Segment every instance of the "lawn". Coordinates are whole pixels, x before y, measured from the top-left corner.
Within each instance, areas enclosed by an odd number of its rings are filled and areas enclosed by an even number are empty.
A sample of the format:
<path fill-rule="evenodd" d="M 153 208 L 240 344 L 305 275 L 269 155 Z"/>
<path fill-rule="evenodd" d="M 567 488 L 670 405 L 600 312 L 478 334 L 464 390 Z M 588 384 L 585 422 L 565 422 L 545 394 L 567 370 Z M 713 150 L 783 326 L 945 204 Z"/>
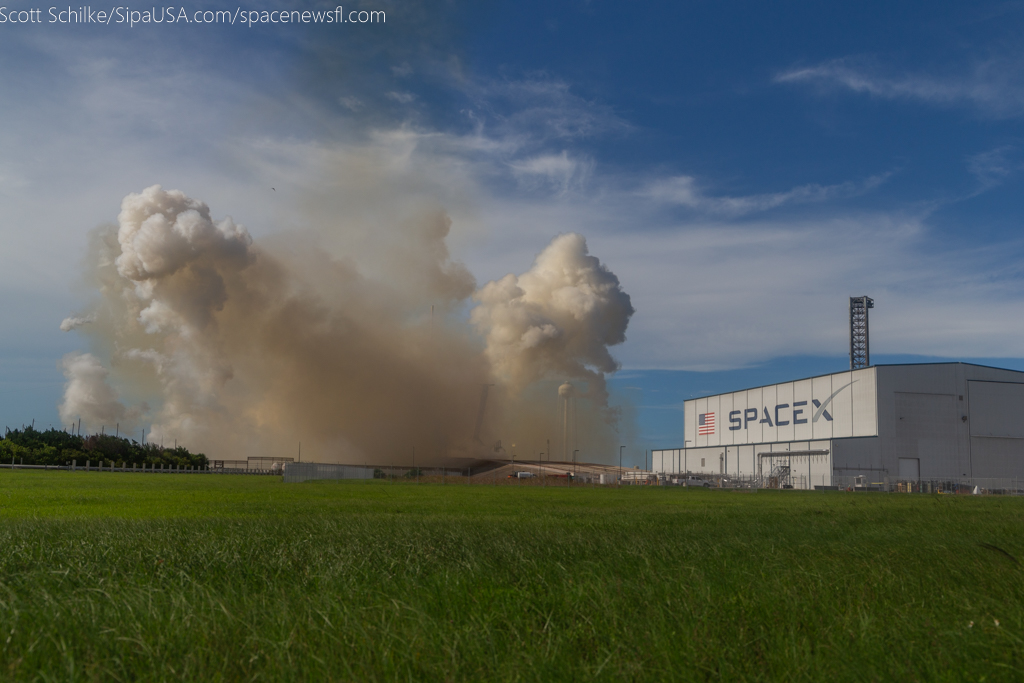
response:
<path fill-rule="evenodd" d="M 790 491 L 746 493 L 658 488 L 585 489 L 366 482 L 313 482 L 284 485 L 275 477 L 2 471 L 0 475 L 0 680 L 654 680 L 1007 680 L 1024 680 L 1024 498 Z"/>

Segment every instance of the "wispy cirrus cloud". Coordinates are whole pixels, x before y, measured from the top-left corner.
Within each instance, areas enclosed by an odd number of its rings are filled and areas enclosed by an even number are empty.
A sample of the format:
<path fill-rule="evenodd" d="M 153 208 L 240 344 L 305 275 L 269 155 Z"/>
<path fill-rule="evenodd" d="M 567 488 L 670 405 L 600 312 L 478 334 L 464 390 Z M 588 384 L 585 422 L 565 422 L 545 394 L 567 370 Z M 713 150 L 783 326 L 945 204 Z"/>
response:
<path fill-rule="evenodd" d="M 464 93 L 474 103 L 477 116 L 481 116 L 500 135 L 526 135 L 535 140 L 576 140 L 602 135 L 629 133 L 634 127 L 606 104 L 589 100 L 575 93 L 568 82 L 544 74 L 532 74 L 519 79 L 466 81 L 460 85 Z"/>
<path fill-rule="evenodd" d="M 787 205 L 821 203 L 863 195 L 885 182 L 891 174 L 887 172 L 870 177 L 862 181 L 848 181 L 833 185 L 810 184 L 799 186 L 783 192 L 757 194 L 741 196 L 709 195 L 700 186 L 693 176 L 683 175 L 657 180 L 644 187 L 640 194 L 664 203 L 682 206 L 701 213 L 733 217 L 765 211 Z"/>
<path fill-rule="evenodd" d="M 400 104 L 411 104 L 417 97 L 411 93 L 405 92 L 391 91 L 386 93 L 386 97 Z"/>
<path fill-rule="evenodd" d="M 967 167 L 970 173 L 977 179 L 979 186 L 977 194 L 1002 184 L 1007 177 L 1024 167 L 1019 159 L 1013 159 L 1016 150 L 1013 146 L 1005 145 L 970 156 L 967 160 Z"/>
<path fill-rule="evenodd" d="M 583 188 L 595 165 L 592 160 L 569 155 L 564 149 L 560 154 L 543 154 L 512 162 L 510 166 L 513 173 L 523 186 L 530 187 L 540 184 L 553 188 L 556 192 L 563 194 L 574 188 Z"/>
<path fill-rule="evenodd" d="M 987 115 L 999 118 L 1012 118 L 1024 115 L 1024 60 L 1019 56 L 1006 56 L 977 62 L 967 69 L 946 75 L 919 73 L 895 74 L 875 65 L 851 58 L 835 60 L 812 66 L 795 68 L 778 73 L 773 79 L 775 83 L 809 85 L 824 89 L 843 89 L 884 99 L 918 101 L 939 106 L 970 106 Z"/>

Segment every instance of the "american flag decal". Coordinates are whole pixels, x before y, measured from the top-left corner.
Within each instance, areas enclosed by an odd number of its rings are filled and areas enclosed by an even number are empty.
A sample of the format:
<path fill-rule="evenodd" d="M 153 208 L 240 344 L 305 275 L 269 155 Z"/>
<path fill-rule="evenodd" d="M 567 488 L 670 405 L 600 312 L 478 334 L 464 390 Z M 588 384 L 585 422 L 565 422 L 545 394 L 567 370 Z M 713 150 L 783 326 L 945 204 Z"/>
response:
<path fill-rule="evenodd" d="M 715 430 L 715 412 L 711 412 L 698 415 L 698 435 L 713 435 Z"/>

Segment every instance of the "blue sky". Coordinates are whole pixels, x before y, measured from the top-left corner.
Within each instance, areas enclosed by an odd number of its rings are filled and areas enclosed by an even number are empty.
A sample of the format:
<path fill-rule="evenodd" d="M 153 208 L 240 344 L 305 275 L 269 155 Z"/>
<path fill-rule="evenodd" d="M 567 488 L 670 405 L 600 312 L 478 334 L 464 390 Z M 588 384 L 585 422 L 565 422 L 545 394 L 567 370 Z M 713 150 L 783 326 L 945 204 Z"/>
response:
<path fill-rule="evenodd" d="M 0 334 L 0 411 L 9 425 L 54 423 L 63 383 L 59 357 L 86 342 L 57 328 L 63 318 L 86 307 L 94 289 L 82 277 L 88 231 L 115 219 L 121 198 L 154 183 L 181 189 L 247 226 L 257 238 L 326 219 L 308 208 L 311 197 L 332 196 L 331 210 L 370 231 L 377 216 L 360 183 L 329 182 L 343 161 L 366 156 L 380 161 L 381 206 L 415 197 L 438 203 L 453 216 L 452 249 L 482 283 L 526 268 L 555 233 L 577 230 L 620 279 L 637 309 L 623 345 L 613 350 L 624 369 L 611 385 L 634 407 L 639 427 L 632 450 L 680 444 L 682 399 L 845 368 L 847 296 L 872 295 L 872 356 L 879 361 L 962 359 L 1021 369 L 1024 355 L 1021 201 L 1024 130 L 1024 5 L 1017 3 L 493 2 L 368 2 L 351 7 L 386 10 L 384 25 L 242 27 L 201 25 L 120 26 L 0 25 L 0 287 L 4 325 Z M 337 249 L 358 248 L 360 230 L 335 234 Z M 315 5 L 260 3 L 251 8 L 288 9 Z M 235 8 L 203 4 L 190 10 Z"/>

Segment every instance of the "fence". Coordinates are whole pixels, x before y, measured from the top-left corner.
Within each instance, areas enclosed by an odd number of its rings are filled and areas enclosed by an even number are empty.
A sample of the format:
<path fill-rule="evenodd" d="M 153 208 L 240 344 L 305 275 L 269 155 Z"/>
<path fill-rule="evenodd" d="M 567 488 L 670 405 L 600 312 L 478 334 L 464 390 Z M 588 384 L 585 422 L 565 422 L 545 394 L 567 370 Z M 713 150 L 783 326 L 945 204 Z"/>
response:
<path fill-rule="evenodd" d="M 756 477 L 749 476 L 714 474 L 674 473 L 656 475 L 660 485 L 705 488 L 738 489 L 754 489 L 763 488 Z"/>
<path fill-rule="evenodd" d="M 110 460 L 96 461 L 87 460 L 83 465 L 74 460 L 69 465 L 38 465 L 9 462 L 0 462 L 0 469 L 15 470 L 57 470 L 77 472 L 115 472 L 161 474 L 279 474 L 281 471 L 247 469 L 243 468 L 220 468 L 172 465 L 168 464 L 129 464 L 125 462 L 118 463 Z"/>
<path fill-rule="evenodd" d="M 849 491 L 870 491 L 894 493 L 959 494 L 988 495 L 1024 495 L 1024 478 L 970 478 L 926 479 L 911 480 L 861 476 L 851 477 L 837 477 L 833 477 L 833 485 L 825 489 Z"/>
<path fill-rule="evenodd" d="M 463 468 L 436 468 L 401 466 L 382 466 L 342 465 L 290 462 L 284 466 L 284 483 L 290 483 L 321 479 L 373 479 L 391 482 L 406 482 L 411 483 L 465 485 L 561 486 L 599 483 L 597 477 L 572 477 L 565 474 L 526 472 L 524 477 L 509 475 L 507 470 L 493 467 Z M 612 478 L 607 477 L 607 484 Z"/>
<path fill-rule="evenodd" d="M 372 479 L 394 482 L 453 485 L 552 487 L 613 486 L 619 483 L 618 470 L 601 473 L 583 472 L 573 474 L 561 468 L 544 469 L 534 466 L 533 470 L 520 470 L 502 463 L 468 468 L 350 465 L 331 465 L 311 463 L 290 463 L 284 466 L 284 482 L 289 483 L 320 479 Z M 624 469 L 621 484 L 657 484 L 655 475 L 643 476 Z"/>
<path fill-rule="evenodd" d="M 283 468 L 257 469 L 224 466 L 233 462 L 215 461 L 214 467 L 198 468 L 163 465 L 138 466 L 108 461 L 86 461 L 83 465 L 73 461 L 72 465 L 29 465 L 18 463 L 0 463 L 0 469 L 51 470 L 99 472 L 128 472 L 154 474 L 221 474 L 280 475 L 283 471 L 285 484 L 313 480 L 380 480 L 418 483 L 573 487 L 638 486 L 673 486 L 733 490 L 785 489 L 829 491 L 981 495 L 1024 495 L 1024 478 L 970 478 L 905 480 L 891 479 L 882 472 L 871 475 L 844 476 L 804 475 L 777 476 L 776 472 L 761 477 L 694 473 L 652 473 L 644 471 L 609 469 L 605 472 L 580 472 L 574 475 L 558 470 L 547 472 L 524 472 L 525 477 L 510 475 L 507 468 L 483 467 L 476 469 L 468 468 L 376 467 L 372 466 L 287 462 Z"/>
<path fill-rule="evenodd" d="M 74 459 L 70 465 L 37 465 L 18 463 L 8 463 L 0 462 L 0 469 L 51 470 L 98 472 L 125 472 L 148 473 L 174 473 L 179 474 L 210 473 L 209 468 L 200 468 L 191 466 L 183 467 L 168 465 L 140 465 L 123 462 L 119 465 L 113 461 L 93 461 L 87 460 L 84 464 L 80 464 Z"/>
<path fill-rule="evenodd" d="M 716 474 L 686 473 L 660 473 L 656 475 L 658 485 L 721 489 L 784 490 L 804 490 L 858 492 L 994 495 L 1024 495 L 1024 478 L 964 478 L 920 480 L 891 479 L 887 476 L 872 476 L 866 475 L 848 476 L 806 475 L 788 474 L 782 477 L 774 470 L 770 475 L 754 476 L 740 476 Z"/>

